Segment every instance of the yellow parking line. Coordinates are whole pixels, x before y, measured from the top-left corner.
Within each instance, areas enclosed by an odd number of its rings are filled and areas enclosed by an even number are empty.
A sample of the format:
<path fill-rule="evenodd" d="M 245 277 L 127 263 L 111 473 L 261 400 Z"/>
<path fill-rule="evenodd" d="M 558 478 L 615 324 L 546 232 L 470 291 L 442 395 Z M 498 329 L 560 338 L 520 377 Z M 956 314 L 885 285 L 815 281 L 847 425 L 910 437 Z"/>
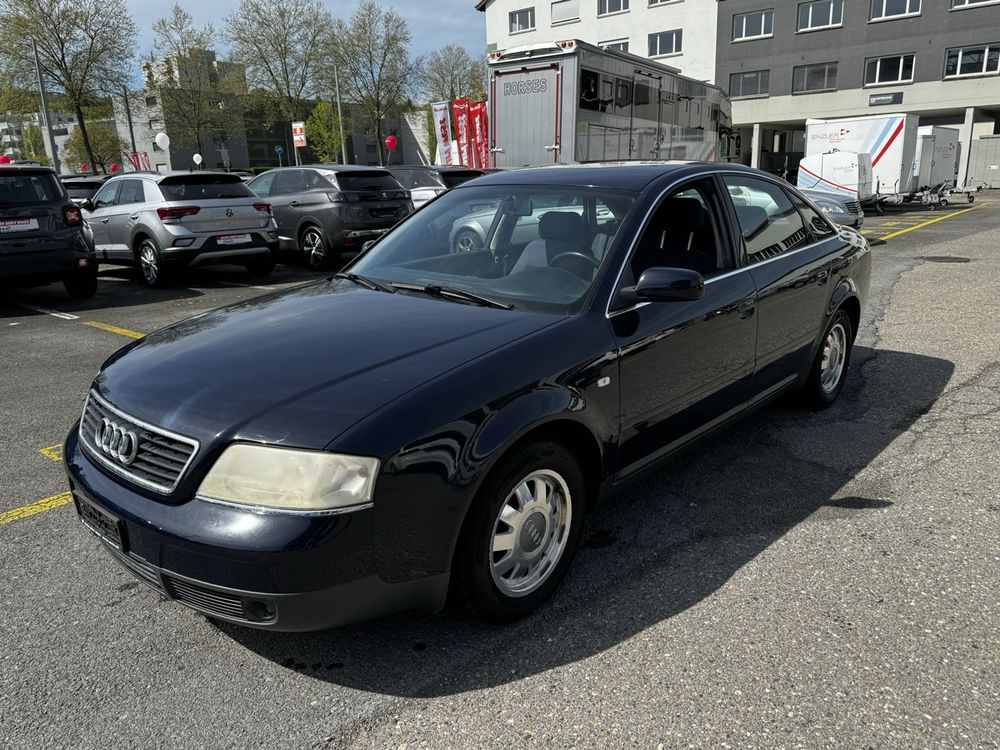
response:
<path fill-rule="evenodd" d="M 82 324 L 95 328 L 118 334 L 124 336 L 134 339 L 139 339 L 144 338 L 145 334 L 134 331 L 124 328 L 96 321 L 84 321 Z"/>
<path fill-rule="evenodd" d="M 970 208 L 964 209 L 940 216 L 935 218 L 895 232 L 882 236 L 881 239 L 888 240 L 902 235 L 907 233 L 933 224 L 946 219 L 966 213 L 979 208 L 982 204 Z"/>
<path fill-rule="evenodd" d="M 57 444 L 39 449 L 39 452 L 44 456 L 54 461 L 59 462 L 63 460 L 62 451 L 63 447 L 62 443 Z"/>
<path fill-rule="evenodd" d="M 70 503 L 74 500 L 70 492 L 64 492 L 37 501 L 30 504 L 2 512 L 0 512 L 0 526 L 38 514 Z"/>

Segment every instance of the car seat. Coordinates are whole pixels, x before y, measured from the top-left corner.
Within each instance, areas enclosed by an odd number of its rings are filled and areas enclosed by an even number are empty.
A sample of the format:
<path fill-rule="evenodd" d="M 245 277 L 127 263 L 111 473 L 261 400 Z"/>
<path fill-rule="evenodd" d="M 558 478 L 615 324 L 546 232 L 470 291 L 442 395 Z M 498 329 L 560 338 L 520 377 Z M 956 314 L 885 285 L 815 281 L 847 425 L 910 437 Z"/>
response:
<path fill-rule="evenodd" d="M 579 214 L 572 212 L 549 211 L 541 216 L 539 222 L 539 239 L 528 242 L 510 273 L 515 273 L 533 267 L 547 267 L 552 259 L 563 253 L 576 252 L 591 255 L 586 239 L 586 229 L 583 219 Z"/>

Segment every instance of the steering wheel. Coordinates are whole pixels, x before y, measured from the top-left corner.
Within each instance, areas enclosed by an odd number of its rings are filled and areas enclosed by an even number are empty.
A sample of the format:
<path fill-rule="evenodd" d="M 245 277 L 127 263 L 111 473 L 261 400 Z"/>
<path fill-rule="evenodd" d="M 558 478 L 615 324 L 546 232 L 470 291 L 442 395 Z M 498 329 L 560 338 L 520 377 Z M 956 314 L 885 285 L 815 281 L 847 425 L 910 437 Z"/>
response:
<path fill-rule="evenodd" d="M 549 267 L 560 267 L 561 262 L 567 266 L 564 270 L 568 271 L 588 282 L 592 280 L 593 274 L 600 266 L 600 262 L 593 257 L 581 252 L 573 251 L 558 254 L 550 260 Z M 586 267 L 581 268 L 578 261 L 582 261 L 586 263 Z"/>

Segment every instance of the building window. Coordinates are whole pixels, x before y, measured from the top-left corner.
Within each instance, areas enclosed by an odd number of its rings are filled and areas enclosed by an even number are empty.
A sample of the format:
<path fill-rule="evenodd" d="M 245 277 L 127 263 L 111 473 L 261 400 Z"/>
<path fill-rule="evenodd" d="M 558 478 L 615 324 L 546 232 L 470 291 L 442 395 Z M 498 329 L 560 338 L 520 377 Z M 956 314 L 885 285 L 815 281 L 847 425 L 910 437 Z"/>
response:
<path fill-rule="evenodd" d="M 551 3 L 551 13 L 552 23 L 555 24 L 579 20 L 580 16 L 579 9 L 579 0 L 559 0 Z"/>
<path fill-rule="evenodd" d="M 869 85 L 907 83 L 913 82 L 914 54 L 906 54 L 866 59 L 865 69 L 864 84 Z"/>
<path fill-rule="evenodd" d="M 835 90 L 837 85 L 837 62 L 830 62 L 793 67 L 792 93 L 810 93 Z"/>
<path fill-rule="evenodd" d="M 815 30 L 841 26 L 843 21 L 843 0 L 816 0 L 812 2 L 800 3 L 798 7 L 797 31 Z"/>
<path fill-rule="evenodd" d="M 958 9 L 974 7 L 980 5 L 987 5 L 1000 3 L 1000 0 L 951 0 L 951 9 Z"/>
<path fill-rule="evenodd" d="M 769 70 L 752 71 L 735 73 L 730 74 L 729 94 L 733 98 L 768 95 L 769 91 Z"/>
<path fill-rule="evenodd" d="M 147 106 L 157 106 L 157 100 L 156 96 L 150 96 L 145 98 L 145 102 Z"/>
<path fill-rule="evenodd" d="M 649 57 L 661 56 L 682 53 L 682 29 L 673 30 L 650 34 L 648 38 L 649 44 Z"/>
<path fill-rule="evenodd" d="M 509 12 L 509 26 L 511 34 L 533 30 L 535 27 L 535 8 L 528 8 L 520 10 Z"/>
<path fill-rule="evenodd" d="M 951 49 L 947 50 L 946 55 L 945 77 L 950 78 L 994 74 L 1000 73 L 1000 43 Z"/>
<path fill-rule="evenodd" d="M 880 20 L 919 14 L 921 11 L 921 0 L 871 0 L 871 7 L 870 20 Z"/>
<path fill-rule="evenodd" d="M 773 36 L 773 9 L 762 10 L 733 15 L 733 23 L 732 40 L 736 41 L 761 38 Z"/>
<path fill-rule="evenodd" d="M 612 40 L 599 42 L 598 46 L 611 50 L 623 52 L 629 52 L 629 39 L 619 39 L 617 40 Z"/>
<path fill-rule="evenodd" d="M 629 10 L 629 0 L 598 0 L 598 16 L 627 11 Z"/>
<path fill-rule="evenodd" d="M 681 2 L 683 0 L 648 0 L 648 4 L 650 7 L 659 5 L 663 5 L 673 3 Z"/>

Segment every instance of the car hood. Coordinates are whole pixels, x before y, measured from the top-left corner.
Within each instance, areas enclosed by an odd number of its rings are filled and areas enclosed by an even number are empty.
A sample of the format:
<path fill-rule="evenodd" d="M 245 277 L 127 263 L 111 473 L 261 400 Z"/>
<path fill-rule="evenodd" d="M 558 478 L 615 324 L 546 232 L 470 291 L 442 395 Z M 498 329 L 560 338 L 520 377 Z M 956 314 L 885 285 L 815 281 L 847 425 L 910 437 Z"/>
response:
<path fill-rule="evenodd" d="M 101 371 L 94 387 L 112 405 L 146 422 L 198 439 L 206 448 L 234 440 L 248 440 L 319 449 L 366 416 L 426 382 L 492 350 L 562 320 L 557 316 L 487 308 L 415 296 L 372 291 L 345 282 L 324 281 L 213 311 L 157 331 L 114 355 Z"/>

